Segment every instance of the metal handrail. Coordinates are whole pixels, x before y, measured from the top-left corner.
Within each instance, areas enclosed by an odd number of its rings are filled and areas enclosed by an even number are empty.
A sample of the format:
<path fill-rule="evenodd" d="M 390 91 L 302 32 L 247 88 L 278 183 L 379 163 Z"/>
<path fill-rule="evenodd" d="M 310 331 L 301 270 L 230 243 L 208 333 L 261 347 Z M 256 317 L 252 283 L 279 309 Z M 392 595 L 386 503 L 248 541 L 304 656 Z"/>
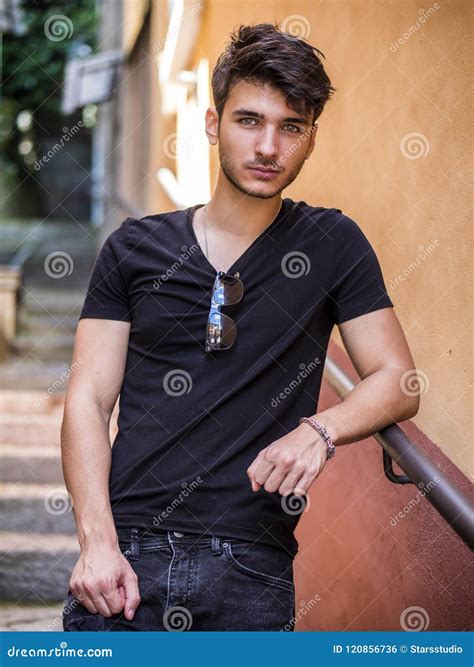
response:
<path fill-rule="evenodd" d="M 392 424 L 372 435 L 383 448 L 383 468 L 386 476 L 391 482 L 405 484 L 410 483 L 415 484 L 429 501 L 472 550 L 474 544 L 473 520 L 474 516 L 474 505 L 470 500 L 434 462 L 430 460 L 423 450 L 410 440 L 398 425 Z M 324 371 L 325 377 L 334 390 L 342 400 L 355 386 L 352 381 L 331 358 L 327 355 Z M 392 459 L 404 472 L 408 475 L 396 475 L 392 468 Z"/>

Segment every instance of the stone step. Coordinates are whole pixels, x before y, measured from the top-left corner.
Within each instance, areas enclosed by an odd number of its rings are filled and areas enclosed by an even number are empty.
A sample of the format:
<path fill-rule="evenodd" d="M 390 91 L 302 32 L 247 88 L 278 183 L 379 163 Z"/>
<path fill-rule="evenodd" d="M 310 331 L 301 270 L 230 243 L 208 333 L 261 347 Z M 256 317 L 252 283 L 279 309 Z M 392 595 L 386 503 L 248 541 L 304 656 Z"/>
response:
<path fill-rule="evenodd" d="M 41 447 L 33 446 L 26 448 L 16 445 L 0 443 L 0 482 L 8 483 L 57 484 L 64 484 L 64 480 L 61 463 L 61 453 L 59 447 Z"/>
<path fill-rule="evenodd" d="M 9 445 L 15 445 L 25 448 L 35 447 L 39 448 L 46 447 L 59 448 L 61 443 L 61 431 L 62 415 L 21 415 L 9 414 L 11 415 L 0 414 L 0 444 Z M 114 407 L 109 424 L 109 438 L 112 445 L 118 430 L 119 400 Z"/>
<path fill-rule="evenodd" d="M 86 289 L 76 290 L 52 290 L 44 288 L 29 287 L 27 285 L 22 289 L 21 298 L 18 307 L 32 314 L 36 314 L 43 315 L 48 314 L 70 316 L 79 314 L 82 307 L 86 292 Z"/>
<path fill-rule="evenodd" d="M 34 445 L 38 447 L 48 446 L 49 447 L 60 447 L 61 416 L 57 415 L 17 415 L 13 414 L 9 415 L 0 414 L 0 443 L 7 444 L 16 444 L 24 447 Z"/>
<path fill-rule="evenodd" d="M 75 525 L 71 501 L 63 482 L 62 484 L 0 483 L 0 531 L 14 531 L 57 534 L 70 534 L 75 533 Z"/>
<path fill-rule="evenodd" d="M 66 599 L 71 574 L 79 555 L 79 544 L 75 535 L 25 533 L 11 532 L 0 532 L 0 598 L 4 601 L 13 601 L 20 604 L 33 601 L 37 603 L 60 602 Z"/>
<path fill-rule="evenodd" d="M 54 396 L 63 398 L 68 385 L 71 361 L 49 360 L 42 361 L 31 355 L 28 357 L 12 356 L 0 364 L 0 385 L 2 390 L 29 391 L 38 391 L 45 395 L 41 398 L 41 405 Z"/>
<path fill-rule="evenodd" d="M 56 360 L 68 362 L 72 361 L 72 356 L 74 344 L 74 336 L 63 332 L 52 336 L 47 334 L 43 335 L 20 334 L 16 337 L 13 346 L 13 350 L 14 354 L 22 356 L 31 356 L 42 361 L 52 361 Z"/>
<path fill-rule="evenodd" d="M 39 391 L 15 390 L 7 390 L 2 387 L 0 394 L 0 414 L 41 415 L 55 416 L 59 419 L 61 419 L 64 407 L 64 394 L 56 394 L 52 393 L 45 397 L 43 392 Z"/>
<path fill-rule="evenodd" d="M 14 631 L 19 632 L 32 631 L 43 632 L 54 631 L 59 632 L 63 631 L 62 616 L 63 602 L 53 604 L 32 604 L 12 603 L 8 604 L 4 603 L 0 605 L 0 632 L 5 631 Z M 63 598 L 66 599 L 67 590 Z"/>
<path fill-rule="evenodd" d="M 49 336 L 70 335 L 74 336 L 77 328 L 78 319 L 77 314 L 63 316 L 58 314 L 54 315 L 47 313 L 32 313 L 20 308 L 18 316 L 18 335 L 26 334 L 41 335 L 42 337 Z"/>

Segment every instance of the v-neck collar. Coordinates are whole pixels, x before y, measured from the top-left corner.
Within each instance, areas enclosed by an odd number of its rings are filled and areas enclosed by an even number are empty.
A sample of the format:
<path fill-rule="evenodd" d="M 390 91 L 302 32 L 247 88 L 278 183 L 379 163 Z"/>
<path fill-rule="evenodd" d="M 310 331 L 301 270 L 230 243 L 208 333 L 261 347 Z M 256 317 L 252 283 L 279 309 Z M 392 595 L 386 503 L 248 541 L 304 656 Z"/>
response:
<path fill-rule="evenodd" d="M 263 239 L 268 237 L 270 232 L 274 230 L 286 213 L 288 208 L 288 198 L 283 198 L 281 206 L 277 215 L 274 219 L 239 257 L 228 269 L 226 272 L 231 274 L 236 272 L 238 268 L 242 268 L 242 263 L 247 258 L 250 253 Z M 195 233 L 192 223 L 195 211 L 205 205 L 203 204 L 197 204 L 186 209 L 186 228 L 193 245 L 198 247 L 197 253 L 203 265 L 215 275 L 218 271 L 209 261 L 200 244 Z"/>

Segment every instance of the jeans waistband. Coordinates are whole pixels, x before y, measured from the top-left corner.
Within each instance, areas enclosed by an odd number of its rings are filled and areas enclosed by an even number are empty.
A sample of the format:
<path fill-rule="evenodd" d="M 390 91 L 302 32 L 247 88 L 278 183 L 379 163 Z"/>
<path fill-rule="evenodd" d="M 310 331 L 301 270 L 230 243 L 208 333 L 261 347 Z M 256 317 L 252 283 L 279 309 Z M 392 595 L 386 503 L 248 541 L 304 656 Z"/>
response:
<path fill-rule="evenodd" d="M 120 542 L 127 544 L 127 552 L 132 560 L 138 559 L 141 549 L 146 549 L 152 547 L 170 546 L 172 549 L 174 545 L 179 544 L 189 546 L 195 545 L 200 546 L 210 546 L 212 549 L 212 554 L 217 555 L 221 553 L 221 545 L 226 539 L 211 534 L 187 533 L 179 531 L 162 530 L 158 531 L 150 531 L 149 529 L 133 527 L 134 528 L 116 528 Z M 235 542 L 234 538 L 228 538 L 228 541 Z"/>

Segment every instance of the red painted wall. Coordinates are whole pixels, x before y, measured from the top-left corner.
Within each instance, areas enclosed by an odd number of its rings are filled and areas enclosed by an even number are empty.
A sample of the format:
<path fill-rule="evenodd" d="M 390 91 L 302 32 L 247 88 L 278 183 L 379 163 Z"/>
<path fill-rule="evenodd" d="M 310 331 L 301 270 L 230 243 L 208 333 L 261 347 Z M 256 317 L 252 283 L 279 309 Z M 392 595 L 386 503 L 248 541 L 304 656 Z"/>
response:
<path fill-rule="evenodd" d="M 301 547 L 295 561 L 297 631 L 313 631 L 402 630 L 406 627 L 433 630 L 469 630 L 472 616 L 472 564 L 471 551 L 414 485 L 397 485 L 388 481 L 383 472 L 382 448 L 372 437 L 360 442 L 338 447 L 335 458 L 329 460 L 309 491 L 309 502 L 295 533 Z M 409 421 L 399 425 L 465 493 L 472 493 L 470 482 L 448 458 Z M 332 342 L 328 353 L 354 381 L 357 376 L 345 352 Z M 338 402 L 338 398 L 325 381 L 320 398 L 319 411 Z M 394 464 L 394 472 L 403 472 Z"/>

